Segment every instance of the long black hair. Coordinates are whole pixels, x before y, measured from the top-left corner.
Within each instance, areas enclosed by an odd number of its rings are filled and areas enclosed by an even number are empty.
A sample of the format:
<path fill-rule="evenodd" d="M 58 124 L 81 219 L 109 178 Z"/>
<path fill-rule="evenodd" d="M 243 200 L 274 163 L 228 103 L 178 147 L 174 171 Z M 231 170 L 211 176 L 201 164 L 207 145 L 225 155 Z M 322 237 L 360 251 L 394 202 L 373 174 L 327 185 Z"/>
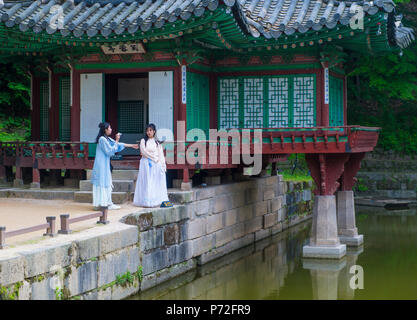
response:
<path fill-rule="evenodd" d="M 100 137 L 104 136 L 104 137 L 108 138 L 105 132 L 105 130 L 109 128 L 110 124 L 111 123 L 106 122 L 102 122 L 98 124 L 99 130 L 96 140 L 96 142 L 97 144 L 100 138 Z"/>
<path fill-rule="evenodd" d="M 152 123 L 151 123 L 147 125 L 145 130 L 145 134 L 143 139 L 145 140 L 145 147 L 146 145 L 146 144 L 149 138 L 146 132 L 148 128 L 150 128 L 155 131 L 154 136 L 155 141 L 157 145 L 161 143 L 156 137 L 156 126 Z"/>

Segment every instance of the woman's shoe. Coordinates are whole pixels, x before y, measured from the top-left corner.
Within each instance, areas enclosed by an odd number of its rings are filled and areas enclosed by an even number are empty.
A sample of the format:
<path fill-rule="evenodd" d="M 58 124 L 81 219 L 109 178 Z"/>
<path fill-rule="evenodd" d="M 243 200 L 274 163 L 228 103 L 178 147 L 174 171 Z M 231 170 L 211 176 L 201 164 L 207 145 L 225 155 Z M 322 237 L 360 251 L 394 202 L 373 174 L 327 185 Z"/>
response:
<path fill-rule="evenodd" d="M 173 207 L 173 204 L 169 201 L 163 201 L 160 207 L 164 208 L 167 207 Z"/>
<path fill-rule="evenodd" d="M 121 209 L 121 207 L 114 204 L 113 204 L 109 206 L 108 209 L 109 210 L 117 210 Z"/>

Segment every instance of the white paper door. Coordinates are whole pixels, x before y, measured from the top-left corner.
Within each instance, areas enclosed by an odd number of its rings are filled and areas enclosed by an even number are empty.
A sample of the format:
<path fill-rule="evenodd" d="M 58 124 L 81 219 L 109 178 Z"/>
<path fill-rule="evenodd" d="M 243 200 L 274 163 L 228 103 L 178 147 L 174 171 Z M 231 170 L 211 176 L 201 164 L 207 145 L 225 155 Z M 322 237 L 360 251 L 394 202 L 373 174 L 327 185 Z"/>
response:
<path fill-rule="evenodd" d="M 80 142 L 95 142 L 96 137 L 99 130 L 98 126 L 103 120 L 103 74 L 100 73 L 96 74 L 80 74 L 81 79 L 80 83 L 81 89 L 81 103 L 80 126 Z"/>
<path fill-rule="evenodd" d="M 163 140 L 171 138 L 167 134 L 167 129 L 173 132 L 173 71 L 163 71 L 161 72 L 149 72 L 149 123 L 153 123 L 156 125 L 157 131 L 161 130 L 158 134 L 158 138 Z"/>

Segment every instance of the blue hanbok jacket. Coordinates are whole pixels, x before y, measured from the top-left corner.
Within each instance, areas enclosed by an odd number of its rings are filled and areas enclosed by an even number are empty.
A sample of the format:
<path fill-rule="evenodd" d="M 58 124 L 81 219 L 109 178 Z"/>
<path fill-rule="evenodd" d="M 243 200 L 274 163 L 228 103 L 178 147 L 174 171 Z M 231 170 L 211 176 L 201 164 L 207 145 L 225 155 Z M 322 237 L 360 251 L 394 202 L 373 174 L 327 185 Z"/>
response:
<path fill-rule="evenodd" d="M 122 151 L 125 147 L 124 143 L 117 143 L 113 139 L 102 136 L 99 140 L 97 147 L 93 170 L 91 179 L 91 183 L 97 186 L 107 188 L 112 186 L 112 183 L 110 167 L 110 158 L 117 152 Z"/>

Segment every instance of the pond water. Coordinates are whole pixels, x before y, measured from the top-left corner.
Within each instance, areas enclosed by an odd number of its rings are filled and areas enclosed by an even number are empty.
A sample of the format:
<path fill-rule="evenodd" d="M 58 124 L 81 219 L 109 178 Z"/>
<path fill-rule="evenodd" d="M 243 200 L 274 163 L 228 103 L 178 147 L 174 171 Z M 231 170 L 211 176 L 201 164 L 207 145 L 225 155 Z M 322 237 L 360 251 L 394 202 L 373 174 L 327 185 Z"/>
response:
<path fill-rule="evenodd" d="M 166 300 L 185 299 L 333 299 L 417 299 L 417 210 L 389 211 L 382 209 L 367 209 L 363 207 L 356 207 L 357 226 L 360 233 L 364 235 L 364 245 L 356 249 L 348 248 L 347 256 L 340 260 L 302 259 L 302 246 L 308 243 L 311 220 L 295 226 L 271 238 L 263 240 L 229 254 L 158 286 L 145 291 L 128 299 L 162 299 Z M 363 289 L 352 289 L 349 283 L 355 283 L 351 278 L 355 275 L 349 271 L 354 264 L 363 268 Z"/>

